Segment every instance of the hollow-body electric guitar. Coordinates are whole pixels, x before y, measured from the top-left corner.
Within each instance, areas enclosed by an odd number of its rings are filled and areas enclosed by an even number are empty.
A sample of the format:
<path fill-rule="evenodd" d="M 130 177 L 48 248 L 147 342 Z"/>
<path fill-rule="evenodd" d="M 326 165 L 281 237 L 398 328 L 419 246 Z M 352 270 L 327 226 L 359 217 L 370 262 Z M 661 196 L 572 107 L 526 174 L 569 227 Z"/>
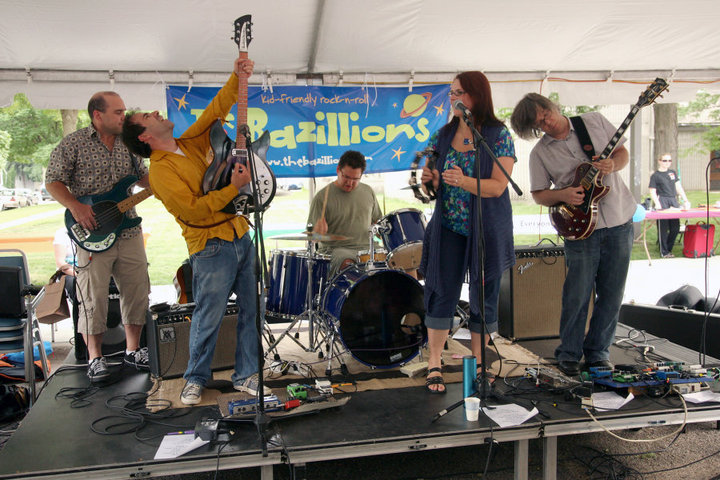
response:
<path fill-rule="evenodd" d="M 127 217 L 126 212 L 131 208 L 152 195 L 152 190 L 144 189 L 133 195 L 128 194 L 129 188 L 138 181 L 138 177 L 130 175 L 123 178 L 109 191 L 102 194 L 79 197 L 78 201 L 91 206 L 94 213 L 97 226 L 94 230 L 89 230 L 81 226 L 74 218 L 68 208 L 65 212 L 65 225 L 71 239 L 80 247 L 91 252 L 100 252 L 108 249 L 114 244 L 122 230 L 139 225 L 142 221 L 141 217 L 131 218 Z"/>
<path fill-rule="evenodd" d="M 210 191 L 220 189 L 230 184 L 230 179 L 234 165 L 238 162 L 245 167 L 254 168 L 255 174 L 254 178 L 259 202 L 258 210 L 263 211 L 268 207 L 276 192 L 276 179 L 265 158 L 271 135 L 266 131 L 255 141 L 249 145 L 244 131 L 247 125 L 248 79 L 243 75 L 239 75 L 236 124 L 236 142 L 226 136 L 221 120 L 215 121 L 210 130 L 210 140 L 213 151 L 213 160 L 206 171 L 203 180 L 203 191 L 206 195 Z M 247 184 L 240 190 L 238 195 L 222 211 L 228 213 L 241 215 L 256 211 L 251 184 Z M 235 29 L 234 40 L 238 46 L 240 58 L 248 59 L 247 48 L 251 40 L 251 14 L 237 18 L 234 23 Z M 252 159 L 252 165 L 248 164 Z"/>
<path fill-rule="evenodd" d="M 612 154 L 620 139 L 642 107 L 652 104 L 661 93 L 668 88 L 667 82 L 661 78 L 656 78 L 652 84 L 641 94 L 637 102 L 597 159 L 592 162 L 584 162 L 577 167 L 572 186 L 576 187 L 581 186 L 584 190 L 584 199 L 580 205 L 571 205 L 563 202 L 550 207 L 549 212 L 551 223 L 561 236 L 569 240 L 580 240 L 589 237 L 593 232 L 597 224 L 598 206 L 599 201 L 609 193 L 610 188 L 602 184 L 602 174 L 594 163 L 607 158 Z"/>

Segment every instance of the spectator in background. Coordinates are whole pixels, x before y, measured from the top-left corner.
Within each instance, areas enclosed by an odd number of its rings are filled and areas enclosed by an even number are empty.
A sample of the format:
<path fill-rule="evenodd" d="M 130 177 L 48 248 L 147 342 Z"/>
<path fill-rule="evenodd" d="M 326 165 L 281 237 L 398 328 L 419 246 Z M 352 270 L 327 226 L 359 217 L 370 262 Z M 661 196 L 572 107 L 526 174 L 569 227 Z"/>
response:
<path fill-rule="evenodd" d="M 76 264 L 75 259 L 75 252 L 77 247 L 73 245 L 66 229 L 62 227 L 55 232 L 53 243 L 54 253 L 57 269 L 61 271 L 64 275 L 75 276 L 75 272 L 74 268 Z"/>
<path fill-rule="evenodd" d="M 672 158 L 670 153 L 664 153 L 658 158 L 657 169 L 652 175 L 649 182 L 649 189 L 655 210 L 662 210 L 672 208 L 679 208 L 678 196 L 682 197 L 685 209 L 689 209 L 691 205 L 681 184 L 679 176 L 675 170 L 670 169 Z M 668 219 L 666 220 L 658 220 L 658 237 L 661 255 L 664 259 L 674 257 L 672 252 L 679 230 L 679 219 Z"/>

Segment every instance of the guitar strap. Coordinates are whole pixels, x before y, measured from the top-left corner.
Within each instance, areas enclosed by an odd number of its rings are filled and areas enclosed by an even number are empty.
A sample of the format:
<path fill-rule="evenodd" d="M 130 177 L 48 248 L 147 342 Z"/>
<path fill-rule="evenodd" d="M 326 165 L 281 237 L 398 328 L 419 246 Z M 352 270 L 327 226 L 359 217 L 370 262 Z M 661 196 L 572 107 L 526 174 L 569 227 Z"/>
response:
<path fill-rule="evenodd" d="M 582 147 L 583 151 L 587 155 L 588 160 L 592 162 L 592 158 L 595 154 L 595 151 L 584 122 L 580 116 L 574 116 L 569 118 L 575 130 Z"/>
<path fill-rule="evenodd" d="M 137 178 L 140 179 L 142 178 L 139 168 L 137 161 L 138 163 L 138 157 L 137 157 L 131 153 L 129 153 L 130 159 L 133 166 L 137 175 Z"/>
<path fill-rule="evenodd" d="M 184 224 L 189 227 L 194 228 L 206 229 L 215 227 L 225 223 L 231 220 L 237 216 L 233 215 L 224 220 L 212 224 L 204 225 L 198 225 L 189 223 L 185 221 L 178 217 L 177 219 Z"/>

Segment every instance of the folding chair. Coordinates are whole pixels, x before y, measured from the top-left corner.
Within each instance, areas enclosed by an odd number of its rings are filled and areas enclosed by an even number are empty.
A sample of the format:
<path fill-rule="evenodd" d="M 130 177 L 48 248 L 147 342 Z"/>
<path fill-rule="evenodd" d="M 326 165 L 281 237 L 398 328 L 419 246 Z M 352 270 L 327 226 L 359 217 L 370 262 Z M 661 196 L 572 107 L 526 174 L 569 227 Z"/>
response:
<path fill-rule="evenodd" d="M 2 294 L 0 300 L 0 334 L 0 353 L 24 352 L 25 380 L 30 384 L 31 396 L 31 405 L 36 399 L 34 359 L 33 347 L 38 346 L 44 378 L 47 379 L 49 375 L 49 364 L 41 336 L 39 323 L 35 314 L 35 307 L 44 294 L 44 287 L 33 297 L 28 288 L 30 281 L 27 259 L 24 253 L 18 249 L 0 249 L 0 290 Z"/>

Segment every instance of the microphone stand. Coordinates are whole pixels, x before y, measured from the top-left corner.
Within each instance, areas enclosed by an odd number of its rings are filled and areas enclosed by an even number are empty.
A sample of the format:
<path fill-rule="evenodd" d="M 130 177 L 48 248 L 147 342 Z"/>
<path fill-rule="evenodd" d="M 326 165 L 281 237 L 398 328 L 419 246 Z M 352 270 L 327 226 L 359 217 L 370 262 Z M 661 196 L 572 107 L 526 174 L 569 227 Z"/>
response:
<path fill-rule="evenodd" d="M 262 233 L 261 206 L 257 182 L 257 174 L 253 156 L 251 135 L 247 125 L 238 125 L 237 127 L 246 140 L 247 164 L 251 178 L 250 182 L 253 205 L 253 213 L 255 232 L 254 244 L 255 248 L 255 267 L 256 289 L 255 297 L 256 305 L 256 328 L 258 347 L 257 365 L 258 371 L 258 383 L 257 404 L 255 421 L 261 440 L 261 445 L 263 457 L 267 457 L 267 427 L 269 420 L 265 413 L 264 394 L 264 357 L 262 341 L 263 323 L 261 306 L 264 289 L 262 270 L 264 263 L 264 243 Z"/>
<path fill-rule="evenodd" d="M 481 373 L 478 379 L 480 399 L 483 403 L 486 399 L 491 388 L 487 376 L 485 335 L 487 332 L 486 319 L 485 315 L 484 280 L 485 249 L 482 219 L 481 192 L 480 157 L 480 151 L 477 145 L 481 145 L 493 161 L 499 168 L 517 194 L 521 196 L 523 193 L 504 168 L 482 135 L 474 126 L 471 115 L 464 113 L 463 120 L 470 129 L 472 133 L 475 146 L 475 168 L 478 173 L 476 177 L 477 194 L 476 197 L 476 207 L 478 230 L 478 247 L 479 271 L 481 283 L 479 287 L 480 297 L 480 314 L 482 322 L 483 330 L 481 337 Z"/>
<path fill-rule="evenodd" d="M 487 373 L 485 345 L 485 335 L 487 331 L 485 314 L 484 277 L 485 251 L 484 236 L 482 220 L 480 152 L 478 146 L 481 145 L 511 184 L 518 195 L 523 193 L 504 168 L 484 138 L 474 125 L 469 111 L 463 109 L 463 120 L 472 132 L 475 149 L 475 164 L 477 193 L 476 198 L 476 220 L 478 228 L 477 242 L 478 248 L 477 254 L 479 266 L 479 304 L 482 327 L 481 340 L 481 373 L 476 379 L 477 390 L 472 396 L 479 396 L 482 406 L 487 408 L 486 401 L 490 393 L 491 387 L 488 380 Z M 437 413 L 430 422 L 435 421 L 464 403 L 464 399 Z M 498 399 L 503 397 L 492 391 L 493 396 Z"/>

